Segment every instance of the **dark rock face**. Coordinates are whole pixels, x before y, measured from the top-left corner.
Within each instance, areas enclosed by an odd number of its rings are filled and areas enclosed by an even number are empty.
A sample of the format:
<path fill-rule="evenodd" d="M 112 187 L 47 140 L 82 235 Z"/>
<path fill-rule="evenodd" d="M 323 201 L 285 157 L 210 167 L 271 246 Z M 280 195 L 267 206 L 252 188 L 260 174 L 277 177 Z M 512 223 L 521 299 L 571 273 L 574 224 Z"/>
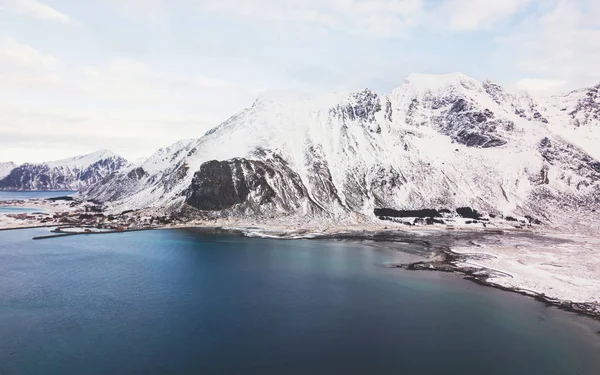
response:
<path fill-rule="evenodd" d="M 600 121 L 600 84 L 585 91 L 585 95 L 577 103 L 574 109 L 569 114 L 573 120 L 573 124 L 577 127 L 582 126 L 586 126 L 594 121 Z"/>
<path fill-rule="evenodd" d="M 201 210 L 208 210 L 215 211 L 227 208 L 245 201 L 249 192 L 249 188 L 240 169 L 240 160 L 235 161 L 231 164 L 227 162 L 221 162 L 214 160 L 203 164 L 200 169 L 195 175 L 191 187 L 191 194 L 186 198 L 186 203 Z M 268 199 L 275 193 L 270 189 L 266 190 L 265 198 Z M 236 182 L 240 182 L 238 187 Z"/>
<path fill-rule="evenodd" d="M 557 165 L 569 170 L 586 179 L 588 183 L 600 181 L 600 162 L 594 159 L 583 151 L 576 147 L 563 141 L 552 139 L 545 137 L 539 143 L 538 149 L 543 158 L 551 165 Z"/>
<path fill-rule="evenodd" d="M 437 210 L 433 209 L 411 210 L 397 210 L 386 208 L 382 208 L 380 209 L 375 209 L 374 212 L 375 216 L 380 217 L 391 217 L 404 218 L 409 217 L 422 218 L 426 218 L 441 217 L 441 214 Z"/>
<path fill-rule="evenodd" d="M 138 180 L 142 178 L 146 175 L 147 175 L 143 168 L 141 166 L 130 171 L 127 175 L 129 178 L 134 179 L 138 179 Z"/>
<path fill-rule="evenodd" d="M 419 105 L 424 105 L 440 112 L 432 117 L 432 123 L 441 133 L 449 136 L 455 141 L 466 146 L 482 148 L 498 147 L 508 143 L 501 135 L 501 131 L 512 131 L 515 124 L 508 120 L 496 117 L 492 111 L 486 108 L 479 108 L 474 106 L 471 99 L 466 97 L 449 92 L 447 95 L 427 97 L 425 103 L 421 104 L 415 98 L 408 109 L 407 116 L 411 117 L 416 109 Z"/>
<path fill-rule="evenodd" d="M 368 122 L 374 122 L 376 113 L 382 110 L 381 101 L 378 95 L 372 91 L 367 89 L 363 91 L 351 94 L 350 99 L 350 103 L 344 106 L 340 105 L 333 109 L 332 108 L 332 113 L 342 119 L 351 121 L 360 120 Z M 391 109 L 385 109 L 388 111 Z"/>
<path fill-rule="evenodd" d="M 272 159 L 267 161 L 252 160 L 237 158 L 224 161 L 210 161 L 202 164 L 199 171 L 195 173 L 191 184 L 186 193 L 186 204 L 202 211 L 232 211 L 240 213 L 250 211 L 255 213 L 276 210 L 282 212 L 292 212 L 298 209 L 303 201 L 309 200 L 307 191 L 300 178 L 281 158 L 276 156 Z"/>
<path fill-rule="evenodd" d="M 454 102 L 449 110 L 445 114 L 445 118 L 439 118 L 444 131 L 456 141 L 469 147 L 479 147 L 483 148 L 503 146 L 506 142 L 497 132 L 497 128 L 502 126 L 507 127 L 511 125 L 495 118 L 493 113 L 488 109 L 481 111 L 474 110 L 470 103 L 464 99 L 460 98 Z"/>
<path fill-rule="evenodd" d="M 53 201 L 74 201 L 74 198 L 70 196 L 62 196 L 58 197 L 49 198 L 46 200 Z"/>
<path fill-rule="evenodd" d="M 483 82 L 483 87 L 486 92 L 496 103 L 500 104 L 508 100 L 508 95 L 501 86 L 491 81 L 487 80 Z"/>
<path fill-rule="evenodd" d="M 391 122 L 393 119 L 393 109 L 390 100 L 388 99 L 390 98 L 386 99 L 385 114 L 385 118 L 386 120 Z"/>
<path fill-rule="evenodd" d="M 456 211 L 459 215 L 460 216 L 464 218 L 468 218 L 472 219 L 477 220 L 481 219 L 481 214 L 475 210 L 469 207 L 460 207 L 462 208 L 457 208 Z"/>

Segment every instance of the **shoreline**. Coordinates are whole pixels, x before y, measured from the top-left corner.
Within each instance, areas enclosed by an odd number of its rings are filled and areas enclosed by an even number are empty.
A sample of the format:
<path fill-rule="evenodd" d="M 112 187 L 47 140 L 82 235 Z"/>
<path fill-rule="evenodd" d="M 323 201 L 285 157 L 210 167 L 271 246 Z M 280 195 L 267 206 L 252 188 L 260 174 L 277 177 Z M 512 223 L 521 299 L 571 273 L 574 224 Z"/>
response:
<path fill-rule="evenodd" d="M 506 236 L 525 236 L 534 238 L 542 235 L 531 231 L 518 230 L 510 231 L 494 229 L 482 230 L 482 228 L 445 230 L 441 228 L 404 229 L 372 230 L 365 230 L 360 227 L 347 227 L 342 231 L 312 230 L 308 229 L 289 231 L 280 230 L 263 232 L 256 226 L 241 227 L 214 225 L 175 225 L 150 228 L 142 228 L 117 231 L 65 233 L 55 233 L 45 236 L 36 236 L 33 240 L 48 239 L 79 235 L 102 234 L 114 234 L 130 232 L 158 230 L 193 230 L 208 233 L 225 234 L 270 239 L 292 240 L 296 239 L 358 241 L 373 241 L 395 251 L 403 251 L 392 246 L 394 244 L 421 246 L 431 252 L 430 259 L 406 264 L 389 264 L 384 267 L 409 270 L 428 271 L 451 273 L 483 286 L 490 287 L 531 297 L 547 305 L 600 321 L 600 302 L 576 302 L 566 299 L 555 298 L 544 293 L 516 286 L 506 286 L 491 280 L 495 277 L 513 277 L 510 273 L 500 268 L 489 268 L 484 265 L 468 263 L 469 261 L 485 259 L 486 255 L 478 253 L 461 253 L 453 250 L 456 244 L 452 243 L 457 235 L 466 239 L 489 235 L 501 237 Z M 11 228 L 3 230 L 30 229 L 48 227 L 56 227 L 56 225 L 22 228 Z"/>
<path fill-rule="evenodd" d="M 394 264 L 388 265 L 385 267 L 403 269 L 409 271 L 423 271 L 449 273 L 454 274 L 466 280 L 471 281 L 479 285 L 518 294 L 532 298 L 548 306 L 556 307 L 561 310 L 590 318 L 600 322 L 600 310 L 596 303 L 580 303 L 566 300 L 556 299 L 534 291 L 520 288 L 509 287 L 492 282 L 488 280 L 490 273 L 484 268 L 472 268 L 460 266 L 456 264 L 462 254 L 450 252 L 444 254 L 443 260 L 439 261 L 422 261 L 406 264 Z M 489 270 L 493 272 L 504 272 L 496 270 Z"/>
<path fill-rule="evenodd" d="M 165 229 L 163 228 L 142 228 L 138 229 L 131 229 L 119 231 L 113 231 L 79 232 L 53 232 L 53 234 L 41 236 L 32 237 L 32 240 L 37 240 L 50 239 L 70 236 L 85 235 L 94 235 L 111 234 L 115 234 L 131 232 L 149 231 L 156 230 Z M 55 227 L 54 225 L 50 227 Z"/>

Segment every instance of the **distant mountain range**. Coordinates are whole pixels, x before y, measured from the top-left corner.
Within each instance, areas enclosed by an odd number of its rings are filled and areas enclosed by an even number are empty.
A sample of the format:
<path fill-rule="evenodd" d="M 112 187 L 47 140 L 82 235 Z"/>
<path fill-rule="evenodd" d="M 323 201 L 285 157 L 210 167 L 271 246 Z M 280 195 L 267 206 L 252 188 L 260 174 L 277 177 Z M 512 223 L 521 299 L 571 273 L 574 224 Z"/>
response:
<path fill-rule="evenodd" d="M 373 218 L 376 208 L 408 210 L 470 207 L 489 214 L 508 215 L 528 215 L 549 222 L 566 215 L 597 215 L 600 209 L 600 103 L 597 86 L 539 100 L 524 92 L 512 92 L 491 81 L 482 82 L 458 73 L 445 75 L 410 75 L 400 87 L 385 96 L 369 90 L 312 98 L 290 95 L 263 97 L 198 139 L 184 140 L 157 152 L 140 165 L 129 166 L 84 189 L 80 196 L 104 202 L 115 210 L 151 208 L 166 212 L 187 208 L 212 217 L 276 217 L 291 216 L 337 220 Z"/>
<path fill-rule="evenodd" d="M 35 164 L 28 163 L 18 166 L 13 163 L 0 163 L 0 190 L 79 190 L 101 182 L 104 178 L 126 166 L 128 162 L 122 157 L 107 150 L 102 150 L 93 153 L 57 161 Z"/>

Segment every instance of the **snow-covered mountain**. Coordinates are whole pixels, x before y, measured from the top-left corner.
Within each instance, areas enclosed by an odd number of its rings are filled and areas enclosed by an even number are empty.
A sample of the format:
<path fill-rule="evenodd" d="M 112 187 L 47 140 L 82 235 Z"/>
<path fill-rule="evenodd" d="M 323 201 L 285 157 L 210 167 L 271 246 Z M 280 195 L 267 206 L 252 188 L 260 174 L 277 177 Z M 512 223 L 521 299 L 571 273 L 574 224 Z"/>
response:
<path fill-rule="evenodd" d="M 548 115 L 552 125 L 552 129 L 570 142 L 580 147 L 597 159 L 600 159 L 600 116 L 600 84 L 595 86 L 573 91 L 566 94 L 552 97 L 548 100 L 540 100 L 548 108 Z"/>
<path fill-rule="evenodd" d="M 140 166 L 127 168 L 84 191 L 82 196 L 105 202 L 114 209 L 138 209 L 150 207 L 165 211 L 189 207 L 220 217 L 255 215 L 266 217 L 291 215 L 338 219 L 370 219 L 375 208 L 390 208 L 398 210 L 469 207 L 492 214 L 528 215 L 550 222 L 569 212 L 585 211 L 591 214 L 600 206 L 600 163 L 579 145 L 556 131 L 568 118 L 553 99 L 540 103 L 524 92 L 511 93 L 491 81 L 480 82 L 459 73 L 438 76 L 413 74 L 387 96 L 369 90 L 331 95 L 316 99 L 292 95 L 260 98 L 249 108 L 243 110 L 199 139 L 182 141 L 156 153 Z M 592 104 L 581 108 L 574 118 L 589 118 L 599 107 Z"/>
<path fill-rule="evenodd" d="M 10 171 L 16 167 L 16 164 L 12 162 L 0 162 L 0 179 L 4 178 L 6 176 L 10 173 Z"/>
<path fill-rule="evenodd" d="M 100 182 L 106 177 L 127 165 L 127 160 L 107 150 L 101 150 L 93 153 L 57 161 L 35 164 L 24 164 L 12 169 L 4 178 L 0 179 L 0 190 L 78 190 Z"/>

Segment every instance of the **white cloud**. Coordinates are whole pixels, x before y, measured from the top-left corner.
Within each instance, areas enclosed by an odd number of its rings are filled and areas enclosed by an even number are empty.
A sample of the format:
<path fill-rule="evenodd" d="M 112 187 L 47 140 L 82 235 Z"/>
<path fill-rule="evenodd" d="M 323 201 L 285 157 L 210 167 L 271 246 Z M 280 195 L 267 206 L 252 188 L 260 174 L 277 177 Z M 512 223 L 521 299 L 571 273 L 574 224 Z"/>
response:
<path fill-rule="evenodd" d="M 157 70 L 150 64 L 128 58 L 117 58 L 108 63 L 83 68 L 65 67 L 58 59 L 40 52 L 11 38 L 0 38 L 0 160 L 38 161 L 63 157 L 65 152 L 78 153 L 92 152 L 96 148 L 108 148 L 132 158 L 148 154 L 179 139 L 200 136 L 208 129 L 217 125 L 243 106 L 252 103 L 254 92 L 219 78 L 197 73 L 186 74 L 174 69 Z"/>
<path fill-rule="evenodd" d="M 26 68 L 43 68 L 48 69 L 57 67 L 57 62 L 56 58 L 50 55 L 43 54 L 30 46 L 21 43 L 10 37 L 4 37 L 0 36 L 0 64 L 15 66 Z"/>
<path fill-rule="evenodd" d="M 528 5 L 531 0 L 447 0 L 439 9 L 439 16 L 449 20 L 449 29 L 457 31 L 471 31 L 483 28 L 489 28 L 496 25 L 500 22 L 505 21 Z"/>
<path fill-rule="evenodd" d="M 59 74 L 62 67 L 61 63 L 53 56 L 43 53 L 28 45 L 21 43 L 10 37 L 0 36 L 0 93 L 26 89 L 32 90 L 31 95 L 37 95 L 48 94 L 48 89 L 52 92 L 60 91 L 64 88 Z M 6 98 L 11 99 L 10 93 Z"/>
<path fill-rule="evenodd" d="M 539 12 L 527 18 L 506 37 L 500 40 L 500 46 L 505 48 L 519 75 L 531 78 L 525 82 L 537 82 L 539 88 L 545 86 L 541 82 L 565 82 L 564 89 L 580 88 L 600 82 L 600 25 L 600 4 L 595 0 L 560 0 L 550 2 L 540 3 Z M 546 85 L 548 90 L 554 89 L 557 85 Z"/>
<path fill-rule="evenodd" d="M 129 102 L 149 102 L 156 101 L 171 102 L 177 98 L 185 100 L 183 97 L 191 93 L 206 92 L 207 89 L 235 89 L 228 81 L 218 78 L 199 74 L 193 75 L 180 75 L 177 71 L 163 72 L 153 69 L 143 62 L 131 59 L 115 58 L 107 67 L 87 67 L 82 70 L 81 79 L 77 79 L 77 86 L 91 95 Z"/>
<path fill-rule="evenodd" d="M 75 24 L 75 22 L 67 15 L 37 0 L 3 0 L 5 4 L 0 6 L 0 9 L 7 9 L 16 13 L 31 16 L 43 20 L 66 24 Z"/>
<path fill-rule="evenodd" d="M 525 90 L 531 93 L 538 94 L 552 94 L 559 93 L 565 91 L 567 86 L 567 82 L 559 80 L 539 79 L 525 78 L 527 79 L 522 79 L 517 82 L 517 88 L 521 90 Z"/>
<path fill-rule="evenodd" d="M 167 3 L 162 0 L 104 0 L 107 2 L 119 13 L 131 19 L 144 21 L 148 22 L 154 26 L 164 29 L 167 23 Z"/>
<path fill-rule="evenodd" d="M 403 35 L 409 26 L 416 24 L 423 9 L 423 0 L 306 0 L 302 1 L 290 0 L 205 0 L 195 2 L 204 10 L 234 15 L 255 20 L 297 22 L 321 26 L 329 29 L 351 33 L 385 37 Z"/>

